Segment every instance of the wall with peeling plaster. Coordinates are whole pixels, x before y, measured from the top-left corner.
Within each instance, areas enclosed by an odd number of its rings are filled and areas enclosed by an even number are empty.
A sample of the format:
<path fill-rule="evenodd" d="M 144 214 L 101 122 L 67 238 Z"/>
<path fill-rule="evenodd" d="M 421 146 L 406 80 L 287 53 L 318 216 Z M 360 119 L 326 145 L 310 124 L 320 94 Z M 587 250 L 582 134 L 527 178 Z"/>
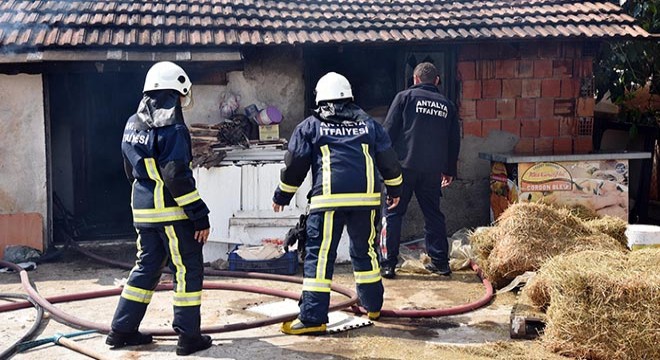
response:
<path fill-rule="evenodd" d="M 228 91 L 240 96 L 240 107 L 237 112 L 243 113 L 246 106 L 254 103 L 260 110 L 270 105 L 276 106 L 283 113 L 283 121 L 280 126 L 280 137 L 288 139 L 293 129 L 304 117 L 304 95 L 303 64 L 302 59 L 294 49 L 286 50 L 265 48 L 258 51 L 246 51 L 243 71 L 235 71 L 227 73 L 227 85 L 194 85 L 193 92 L 195 103 L 194 107 L 184 113 L 187 123 L 216 123 L 222 119 L 219 107 L 223 94 Z"/>
<path fill-rule="evenodd" d="M 8 214 L 32 212 L 40 213 L 44 220 L 43 224 L 45 229 L 47 210 L 47 183 L 45 133 L 44 108 L 42 75 L 0 75 L 0 132 L 0 214 Z"/>

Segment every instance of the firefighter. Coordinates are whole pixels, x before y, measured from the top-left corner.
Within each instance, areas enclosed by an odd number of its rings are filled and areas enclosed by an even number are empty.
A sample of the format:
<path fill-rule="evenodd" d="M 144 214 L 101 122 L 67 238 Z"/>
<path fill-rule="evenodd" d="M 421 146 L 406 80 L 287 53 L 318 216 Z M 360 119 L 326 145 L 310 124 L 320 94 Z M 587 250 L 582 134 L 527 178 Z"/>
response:
<path fill-rule="evenodd" d="M 279 184 L 273 196 L 273 210 L 278 213 L 289 203 L 311 167 L 312 183 L 309 214 L 306 225 L 307 239 L 304 263 L 304 277 L 299 316 L 296 320 L 284 323 L 281 330 L 287 334 L 322 334 L 326 331 L 331 285 L 338 244 L 345 225 L 350 238 L 350 253 L 360 302 L 367 309 L 369 318 L 373 320 L 378 319 L 383 301 L 383 288 L 375 243 L 376 235 L 375 223 L 377 210 L 381 201 L 377 169 L 385 181 L 390 209 L 398 204 L 402 178 L 400 166 L 387 134 L 382 127 L 354 103 L 350 83 L 344 76 L 331 72 L 320 78 L 315 89 L 317 110 L 296 127 L 290 140 Z"/>
<path fill-rule="evenodd" d="M 183 69 L 172 62 L 159 62 L 152 66 L 146 76 L 142 99 L 135 114 L 127 120 L 121 145 L 125 172 L 132 185 L 132 195 L 131 202 L 134 224 L 137 231 L 137 261 L 122 292 L 106 342 L 114 348 L 152 343 L 152 335 L 140 333 L 138 328 L 160 278 L 162 269 L 167 263 L 173 272 L 173 299 L 174 317 L 172 325 L 179 337 L 176 349 L 177 355 L 187 355 L 210 347 L 212 343 L 210 336 L 200 334 L 200 312 L 203 275 L 203 263 L 202 248 L 209 236 L 209 210 L 199 194 L 190 167 L 192 159 L 190 135 L 184 121 L 182 108 L 192 104 L 191 81 Z"/>
<path fill-rule="evenodd" d="M 402 221 L 414 192 L 424 217 L 424 225 L 426 248 L 432 261 L 425 267 L 433 273 L 447 276 L 451 274 L 449 263 L 445 217 L 440 208 L 440 200 L 443 188 L 450 185 L 457 172 L 457 162 L 460 145 L 460 132 L 457 112 L 453 103 L 438 91 L 440 77 L 437 69 L 432 63 L 424 62 L 417 65 L 413 72 L 413 86 L 397 94 L 389 109 L 384 125 L 395 147 L 404 175 L 400 206 L 391 210 L 386 210 L 385 237 L 381 239 L 381 245 L 383 277 L 391 279 L 395 277 L 395 270 L 398 260 Z"/>

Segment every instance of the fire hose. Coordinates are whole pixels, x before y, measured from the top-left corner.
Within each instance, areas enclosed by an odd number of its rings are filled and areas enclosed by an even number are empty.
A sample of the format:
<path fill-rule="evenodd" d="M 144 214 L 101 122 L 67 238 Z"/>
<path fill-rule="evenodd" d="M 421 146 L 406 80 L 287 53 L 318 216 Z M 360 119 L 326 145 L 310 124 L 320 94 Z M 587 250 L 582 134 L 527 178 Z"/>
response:
<path fill-rule="evenodd" d="M 105 324 L 100 324 L 77 318 L 58 309 L 54 303 L 75 301 L 117 295 L 121 294 L 121 289 L 113 289 L 59 296 L 45 299 L 32 287 L 26 272 L 13 264 L 0 261 L 0 266 L 5 266 L 20 271 L 21 282 L 28 295 L 37 303 L 52 314 L 55 318 L 80 328 L 94 329 L 100 332 L 109 332 L 109 326 Z M 472 311 L 489 303 L 494 295 L 491 283 L 483 277 L 482 271 L 473 261 L 470 266 L 480 278 L 485 288 L 485 293 L 482 298 L 474 302 L 448 308 L 437 309 L 415 310 L 384 309 L 380 311 L 382 317 L 404 317 L 413 318 L 436 317 L 460 314 Z M 243 330 L 264 326 L 294 319 L 298 314 L 286 314 L 265 319 L 203 328 L 204 333 L 216 333 Z M 204 282 L 204 289 L 211 289 L 241 291 L 263 294 L 299 300 L 299 294 L 285 291 L 255 286 Z M 204 274 L 214 276 L 222 276 L 302 283 L 302 278 L 281 275 L 206 269 Z M 331 289 L 348 297 L 350 299 L 330 305 L 329 311 L 334 311 L 351 307 L 355 313 L 365 313 L 365 309 L 357 306 L 357 296 L 352 290 L 333 284 Z M 72 249 L 101 262 L 126 269 L 130 269 L 134 265 L 102 257 L 86 250 L 73 243 Z M 0 306 L 0 312 L 29 307 L 30 303 L 25 302 Z M 145 332 L 155 335 L 176 335 L 172 329 L 141 329 Z M 171 285 L 160 284 L 156 290 L 164 290 L 171 289 Z"/>
<path fill-rule="evenodd" d="M 28 306 L 33 306 L 37 312 L 35 321 L 32 326 L 23 336 L 0 353 L 0 359 L 6 359 L 8 358 L 19 350 L 19 344 L 34 337 L 35 334 L 39 328 L 43 319 L 44 313 L 43 308 L 28 296 L 23 294 L 0 294 L 0 299 L 8 298 L 17 299 L 24 299 L 28 301 Z"/>
<path fill-rule="evenodd" d="M 416 318 L 439 317 L 461 314 L 475 310 L 489 303 L 495 294 L 491 283 L 483 276 L 483 272 L 475 262 L 471 261 L 470 265 L 484 285 L 485 291 L 484 295 L 476 301 L 448 308 L 403 310 L 395 309 L 385 309 L 381 310 L 381 317 L 397 317 Z M 300 279 L 294 277 L 279 275 L 255 273 L 247 273 L 230 271 L 205 269 L 205 275 L 236 277 L 252 278 L 256 277 L 267 280 L 286 281 L 292 281 L 289 279 L 297 279 L 295 282 L 301 283 Z M 82 254 L 101 262 L 122 268 L 131 269 L 134 265 L 102 257 L 84 249 L 75 243 L 70 246 Z M 351 310 L 357 314 L 367 314 L 364 308 L 357 306 L 355 301 L 351 306 Z M 331 307 L 330 311 L 334 311 Z M 335 290 L 341 293 L 341 291 Z"/>
<path fill-rule="evenodd" d="M 14 264 L 0 261 L 0 266 L 9 267 L 19 272 L 23 288 L 32 299 L 46 310 L 54 317 L 63 322 L 78 328 L 93 329 L 103 333 L 110 332 L 109 324 L 102 324 L 78 318 L 57 308 L 47 299 L 41 296 L 31 285 L 26 271 Z M 269 317 L 265 319 L 229 324 L 205 327 L 200 330 L 205 333 L 217 333 L 244 330 L 293 320 L 297 317 L 297 313 Z M 203 289 L 242 291 L 298 300 L 300 295 L 292 292 L 256 286 L 214 282 L 204 282 Z M 57 297 L 57 302 L 67 302 L 111 296 L 121 294 L 122 288 L 111 289 L 77 294 L 66 295 Z M 296 283 L 302 283 L 302 279 L 288 276 L 270 274 L 250 273 L 237 273 L 230 271 L 217 271 L 226 275 L 247 278 L 274 280 Z M 351 290 L 340 286 L 332 285 L 332 290 L 350 298 L 331 305 L 329 311 L 335 311 L 349 307 L 357 302 L 357 295 Z M 147 328 L 140 331 L 158 336 L 176 335 L 173 329 L 156 328 L 152 329 Z M 155 291 L 172 290 L 172 284 L 159 284 Z M 12 305 L 11 309 L 19 308 L 17 303 Z M 23 303 L 25 307 L 29 307 L 30 303 Z M 7 310 L 0 306 L 0 312 Z"/>

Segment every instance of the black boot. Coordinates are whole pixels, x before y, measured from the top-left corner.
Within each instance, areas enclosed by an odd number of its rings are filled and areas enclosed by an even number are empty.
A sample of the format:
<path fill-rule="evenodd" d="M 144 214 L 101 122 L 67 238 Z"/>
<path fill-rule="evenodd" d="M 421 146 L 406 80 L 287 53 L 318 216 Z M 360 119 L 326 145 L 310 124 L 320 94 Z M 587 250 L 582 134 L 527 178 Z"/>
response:
<path fill-rule="evenodd" d="M 144 334 L 139 332 L 129 333 L 118 333 L 111 330 L 106 339 L 106 344 L 111 346 L 114 348 L 121 348 L 125 346 L 132 346 L 149 344 L 153 342 L 153 337 L 149 334 Z"/>
<path fill-rule="evenodd" d="M 188 355 L 196 352 L 210 348 L 212 345 L 212 340 L 210 336 L 206 335 L 201 335 L 194 337 L 188 337 L 180 334 L 178 341 L 176 350 L 176 354 L 182 356 Z"/>

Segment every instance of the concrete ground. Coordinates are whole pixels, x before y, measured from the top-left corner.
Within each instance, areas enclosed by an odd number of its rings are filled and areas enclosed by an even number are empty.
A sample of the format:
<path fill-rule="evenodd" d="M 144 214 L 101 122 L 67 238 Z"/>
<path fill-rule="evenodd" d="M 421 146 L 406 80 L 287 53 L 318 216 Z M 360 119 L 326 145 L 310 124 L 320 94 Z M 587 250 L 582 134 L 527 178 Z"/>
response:
<path fill-rule="evenodd" d="M 283 335 L 279 330 L 279 325 L 228 333 L 212 334 L 214 347 L 187 357 L 194 359 L 401 359 L 563 359 L 544 350 L 538 341 L 513 341 L 509 339 L 509 315 L 516 296 L 508 293 L 496 297 L 488 306 L 468 314 L 429 319 L 384 318 L 371 326 L 319 337 Z M 483 286 L 472 271 L 458 271 L 449 278 L 432 275 L 399 274 L 395 280 L 385 280 L 385 308 L 412 309 L 423 309 L 452 306 L 476 300 L 483 295 Z M 43 264 L 28 274 L 44 297 L 115 288 L 115 280 L 126 277 L 129 272 L 97 263 L 74 252 L 69 252 L 56 262 Z M 256 319 L 264 317 L 246 309 L 255 305 L 282 301 L 271 296 L 226 291 L 206 290 L 203 295 L 202 314 L 202 326 L 224 324 Z M 111 350 L 104 344 L 105 336 L 98 334 L 75 338 L 78 343 L 113 359 L 164 359 L 177 358 L 174 353 L 176 337 L 157 337 L 155 343 L 145 346 Z M 110 323 L 118 298 L 112 297 L 56 305 L 61 309 L 88 320 Z M 4 349 L 30 328 L 35 317 L 34 309 L 0 313 L 0 349 Z M 145 327 L 170 327 L 172 315 L 169 291 L 155 294 L 143 323 Z M 13 359 L 86 359 L 86 357 L 56 345 L 46 345 L 14 356 Z M 94 252 L 128 261 L 134 257 L 133 245 L 128 243 L 113 243 L 88 247 Z M 258 285 L 298 292 L 301 285 L 260 280 L 207 277 L 206 280 Z M 37 338 L 51 337 L 57 332 L 68 333 L 78 330 L 46 317 Z M 0 293 L 23 293 L 17 274 L 4 273 L 0 275 Z M 337 265 L 335 283 L 353 288 L 352 269 L 347 265 Z M 342 296 L 332 294 L 335 301 Z M 163 280 L 168 281 L 170 276 L 164 275 Z"/>

